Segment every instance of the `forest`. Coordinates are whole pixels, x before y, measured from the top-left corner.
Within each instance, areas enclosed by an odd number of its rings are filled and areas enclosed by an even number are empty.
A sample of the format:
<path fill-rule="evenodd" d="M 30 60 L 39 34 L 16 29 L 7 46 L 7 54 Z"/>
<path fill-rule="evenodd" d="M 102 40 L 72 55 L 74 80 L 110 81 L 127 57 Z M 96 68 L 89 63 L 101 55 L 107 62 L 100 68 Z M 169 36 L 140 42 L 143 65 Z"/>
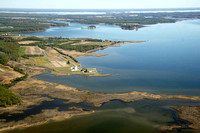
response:
<path fill-rule="evenodd" d="M 18 61 L 19 57 L 19 52 L 18 54 L 19 48 L 19 44 L 17 42 L 13 41 L 7 41 L 6 39 L 4 40 L 0 40 L 0 64 L 4 64 L 5 65 L 9 60 Z"/>
<path fill-rule="evenodd" d="M 8 28 L 0 28 L 0 33 L 9 32 L 16 32 L 14 33 L 19 32 L 17 33 L 32 32 L 43 31 L 48 28 L 56 26 L 68 26 L 68 24 L 62 23 L 57 23 L 45 21 L 33 19 L 22 19 L 6 18 L 0 18 L 0 27 L 10 27 Z"/>
<path fill-rule="evenodd" d="M 1 85 L 0 86 L 0 107 L 6 107 L 11 105 L 20 104 L 22 101 L 20 97 L 16 95 L 6 87 Z"/>

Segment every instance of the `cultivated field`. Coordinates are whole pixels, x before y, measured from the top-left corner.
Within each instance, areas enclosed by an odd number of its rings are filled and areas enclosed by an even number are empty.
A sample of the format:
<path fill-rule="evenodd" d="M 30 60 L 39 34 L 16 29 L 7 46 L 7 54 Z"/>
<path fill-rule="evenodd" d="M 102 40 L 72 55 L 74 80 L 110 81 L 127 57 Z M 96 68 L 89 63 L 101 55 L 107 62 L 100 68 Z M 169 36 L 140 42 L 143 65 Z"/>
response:
<path fill-rule="evenodd" d="M 22 46 L 26 48 L 25 53 L 25 54 L 30 55 L 44 55 L 45 53 L 45 51 L 37 46 Z"/>
<path fill-rule="evenodd" d="M 29 44 L 38 42 L 40 41 L 21 41 L 17 43 L 21 44 Z"/>

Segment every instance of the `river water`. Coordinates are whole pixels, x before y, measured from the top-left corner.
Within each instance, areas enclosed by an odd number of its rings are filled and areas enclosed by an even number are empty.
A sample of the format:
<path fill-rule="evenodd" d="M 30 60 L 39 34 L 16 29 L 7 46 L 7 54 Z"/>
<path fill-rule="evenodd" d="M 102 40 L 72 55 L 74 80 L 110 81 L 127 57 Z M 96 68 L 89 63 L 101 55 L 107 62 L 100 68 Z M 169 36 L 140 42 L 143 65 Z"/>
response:
<path fill-rule="evenodd" d="M 83 24 L 71 23 L 69 27 L 59 27 L 51 28 L 46 31 L 34 33 L 27 33 L 24 35 L 51 36 L 73 38 L 88 37 L 106 40 L 121 41 L 140 41 L 145 40 L 148 42 L 140 43 L 121 44 L 121 47 L 110 47 L 104 50 L 94 52 L 100 54 L 108 54 L 108 56 L 98 57 L 86 57 L 78 58 L 83 67 L 94 67 L 101 73 L 105 73 L 112 74 L 112 76 L 104 77 L 66 76 L 54 76 L 50 73 L 33 77 L 38 79 L 50 82 L 54 82 L 74 87 L 84 90 L 90 90 L 95 92 L 114 93 L 136 91 L 146 92 L 156 94 L 175 94 L 196 96 L 200 96 L 200 51 L 200 20 L 192 20 L 180 21 L 176 23 L 150 25 L 137 31 L 122 30 L 119 26 L 105 25 L 95 25 L 99 28 L 91 30 L 81 28 L 89 25 Z M 157 132 L 155 128 L 162 124 L 167 125 L 173 123 L 184 123 L 184 121 L 179 121 L 174 110 L 170 109 L 169 106 L 194 104 L 193 102 L 185 101 L 170 100 L 158 101 L 144 100 L 130 103 L 125 103 L 118 101 L 113 101 L 106 103 L 94 114 L 86 116 L 77 117 L 67 120 L 59 122 L 54 122 L 44 125 L 26 129 L 12 131 L 15 132 L 67 132 L 71 133 L 78 132 L 85 132 L 89 133 L 104 132 L 109 133 L 114 132 L 118 133 L 131 132 L 144 132 L 153 133 Z M 180 132 L 194 132 L 190 130 L 183 130 Z M 199 102 L 194 103 L 199 105 Z"/>

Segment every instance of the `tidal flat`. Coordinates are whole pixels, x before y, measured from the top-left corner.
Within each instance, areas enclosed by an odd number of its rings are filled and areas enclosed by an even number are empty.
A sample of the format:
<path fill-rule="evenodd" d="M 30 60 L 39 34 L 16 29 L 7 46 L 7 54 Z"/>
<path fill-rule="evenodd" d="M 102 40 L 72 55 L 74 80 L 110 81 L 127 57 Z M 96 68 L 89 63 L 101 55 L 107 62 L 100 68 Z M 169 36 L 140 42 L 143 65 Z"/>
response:
<path fill-rule="evenodd" d="M 21 96 L 24 103 L 22 105 L 14 106 L 6 108 L 1 108 L 1 113 L 5 118 L 1 119 L 1 131 L 4 131 L 18 128 L 35 126 L 37 125 L 44 124 L 50 121 L 54 120 L 61 120 L 69 118 L 73 116 L 90 114 L 96 112 L 93 110 L 85 110 L 81 108 L 74 106 L 69 107 L 69 111 L 59 111 L 57 107 L 50 109 L 41 109 L 41 111 L 36 114 L 30 114 L 23 119 L 22 116 L 20 120 L 14 119 L 9 121 L 9 114 L 14 116 L 17 114 L 22 114 L 27 110 L 28 110 L 30 106 L 34 106 L 39 105 L 43 102 L 46 101 L 50 102 L 55 100 L 53 99 L 59 99 L 64 100 L 62 104 L 81 103 L 85 102 L 95 107 L 101 107 L 103 103 L 106 103 L 113 100 L 119 100 L 125 102 L 129 102 L 138 101 L 146 99 L 153 100 L 174 99 L 187 100 L 196 101 L 200 101 L 200 98 L 196 96 L 169 95 L 155 95 L 146 93 L 138 92 L 134 92 L 114 94 L 96 93 L 89 91 L 80 90 L 72 87 L 62 85 L 55 83 L 50 83 L 43 81 L 38 80 L 29 78 L 25 81 L 21 81 L 14 86 L 10 88 L 14 93 Z M 168 128 L 165 130 L 171 130 L 178 127 L 171 127 L 173 128 Z M 8 114 L 7 118 L 5 115 Z M 195 123 L 197 121 L 192 121 Z M 199 115 L 197 114 L 195 117 Z"/>

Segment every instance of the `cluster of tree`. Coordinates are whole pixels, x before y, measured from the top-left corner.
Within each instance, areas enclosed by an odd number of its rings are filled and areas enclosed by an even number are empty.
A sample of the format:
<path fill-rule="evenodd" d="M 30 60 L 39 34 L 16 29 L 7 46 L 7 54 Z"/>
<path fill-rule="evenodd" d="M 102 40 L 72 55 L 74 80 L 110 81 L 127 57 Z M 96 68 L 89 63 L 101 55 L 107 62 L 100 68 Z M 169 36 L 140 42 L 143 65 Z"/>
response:
<path fill-rule="evenodd" d="M 37 37 L 33 36 L 29 37 L 27 37 L 22 39 L 21 41 L 44 41 L 44 39 L 42 38 Z"/>
<path fill-rule="evenodd" d="M 132 23 L 145 24 L 149 24 L 166 23 L 173 23 L 177 21 L 178 20 L 173 19 L 157 18 L 147 18 L 143 17 L 127 18 L 102 18 L 90 17 L 87 17 L 80 19 L 81 18 L 77 19 L 70 19 L 71 22 L 74 22 L 88 24 L 97 24 L 102 23 L 115 25 L 127 23 Z"/>
<path fill-rule="evenodd" d="M 62 45 L 58 45 L 57 47 L 67 50 L 76 50 L 77 51 L 84 52 L 94 49 L 101 47 L 104 47 L 100 45 L 74 45 L 68 44 L 64 44 Z"/>
<path fill-rule="evenodd" d="M 104 40 L 98 39 L 87 39 L 84 41 L 96 42 L 102 42 Z"/>
<path fill-rule="evenodd" d="M 15 42 L 5 42 L 4 40 L 0 40 L 0 64 L 5 64 L 10 60 L 18 61 L 19 57 L 19 52 L 18 54 L 19 48 L 19 44 Z"/>
<path fill-rule="evenodd" d="M 64 53 L 55 48 L 52 48 L 55 50 L 59 53 L 65 56 L 67 56 L 77 63 L 79 63 L 79 61 L 75 59 L 75 58 L 70 55 Z M 70 64 L 70 61 L 68 61 L 67 64 Z"/>
<path fill-rule="evenodd" d="M 0 29 L 0 32 L 32 32 L 36 31 L 45 30 L 46 27 L 47 29 L 49 25 L 45 24 L 41 24 L 40 22 L 35 20 L 21 19 L 14 19 L 4 18 L 0 18 L 0 23 L 4 26 L 11 26 L 14 28 L 6 28 Z"/>
<path fill-rule="evenodd" d="M 1 85 L 0 86 L 0 107 L 6 107 L 11 105 L 20 104 L 22 101 L 20 97 L 16 95 L 6 87 Z"/>
<path fill-rule="evenodd" d="M 4 36 L 0 36 L 0 40 L 6 42 L 18 42 L 16 40 L 11 37 Z"/>
<path fill-rule="evenodd" d="M 39 14 L 8 14 L 2 13 L 0 14 L 0 18 L 5 19 L 6 16 L 6 19 L 17 17 L 23 17 L 28 19 L 26 20 L 20 20 L 23 21 L 28 21 L 29 18 L 30 23 L 33 23 L 41 21 L 40 23 L 35 23 L 38 24 L 45 24 L 44 21 L 45 20 L 65 19 L 68 21 L 73 22 L 83 23 L 90 24 L 106 23 L 107 24 L 126 23 L 132 23 L 147 24 L 166 23 L 172 23 L 178 21 L 175 19 L 166 19 L 169 18 L 200 18 L 200 12 L 184 12 L 160 13 L 124 13 L 123 11 L 119 11 L 122 12 L 117 14 L 115 13 L 110 12 L 112 11 L 108 11 L 109 15 L 107 14 L 98 15 L 102 17 L 97 17 L 97 15 L 55 15 Z M 62 23 L 50 22 L 49 21 L 45 23 L 47 24 L 48 22 L 52 24 L 48 25 L 49 26 L 64 26 L 69 24 Z M 1 25 L 3 26 L 13 26 L 9 24 L 8 25 Z M 6 30 L 13 30 L 11 29 L 3 29 Z M 16 21 L 19 21 L 17 18 Z M 0 22 L 1 24 L 1 19 Z"/>
<path fill-rule="evenodd" d="M 12 28 L 1 28 L 0 31 L 1 32 L 33 32 L 42 31 L 52 26 L 68 26 L 68 24 L 62 23 L 57 23 L 44 21 L 33 19 L 35 20 L 29 19 L 18 19 L 4 18 L 0 18 L 0 21 L 1 27 L 5 27 L 12 26 Z"/>

